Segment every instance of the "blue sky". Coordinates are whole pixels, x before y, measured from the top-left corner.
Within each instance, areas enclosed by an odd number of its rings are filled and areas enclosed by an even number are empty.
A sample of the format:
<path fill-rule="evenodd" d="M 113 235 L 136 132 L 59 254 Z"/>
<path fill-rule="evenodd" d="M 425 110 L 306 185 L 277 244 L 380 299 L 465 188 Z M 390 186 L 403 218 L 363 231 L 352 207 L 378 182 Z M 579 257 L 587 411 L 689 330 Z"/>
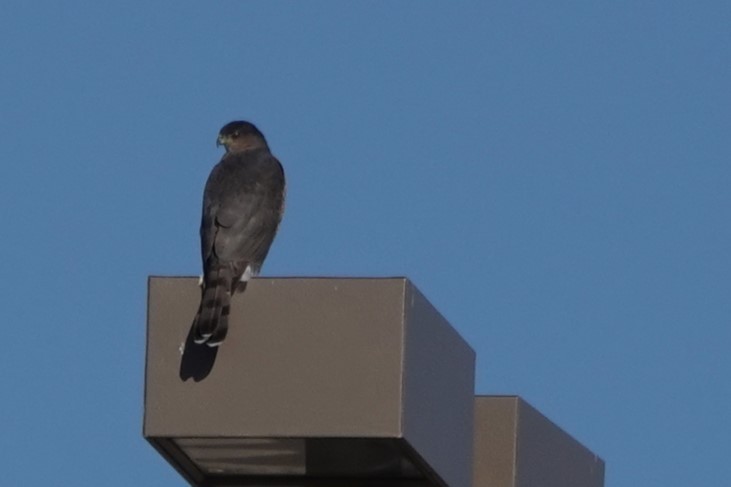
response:
<path fill-rule="evenodd" d="M 606 460 L 608 487 L 724 485 L 731 476 L 728 459 L 731 347 L 731 227 L 731 4 L 725 1 L 383 2 L 66 2 L 5 0 L 0 6 L 0 141 L 1 295 L 5 314 L 0 439 L 3 485 L 184 486 L 183 480 L 141 438 L 146 280 L 148 274 L 191 275 L 199 273 L 198 226 L 203 183 L 219 156 L 214 137 L 225 122 L 243 118 L 257 123 L 286 167 L 289 185 L 287 214 L 264 269 L 265 275 L 409 276 L 478 352 L 477 392 L 520 395 Z"/>

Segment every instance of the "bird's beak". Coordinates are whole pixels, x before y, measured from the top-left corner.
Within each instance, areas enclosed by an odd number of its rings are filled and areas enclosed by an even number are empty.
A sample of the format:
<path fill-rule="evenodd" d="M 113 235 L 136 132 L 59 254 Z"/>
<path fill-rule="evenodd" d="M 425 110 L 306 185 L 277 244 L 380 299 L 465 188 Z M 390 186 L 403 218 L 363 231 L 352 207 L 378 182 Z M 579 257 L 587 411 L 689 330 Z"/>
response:
<path fill-rule="evenodd" d="M 226 138 L 222 135 L 218 135 L 216 143 L 216 146 L 219 147 L 226 144 Z"/>

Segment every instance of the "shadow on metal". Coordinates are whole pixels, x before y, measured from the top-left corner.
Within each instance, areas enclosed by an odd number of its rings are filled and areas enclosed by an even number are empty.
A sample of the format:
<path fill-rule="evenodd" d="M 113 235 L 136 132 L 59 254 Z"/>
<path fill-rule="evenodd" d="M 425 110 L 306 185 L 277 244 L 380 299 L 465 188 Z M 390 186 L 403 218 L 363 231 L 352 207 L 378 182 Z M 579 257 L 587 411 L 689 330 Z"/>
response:
<path fill-rule="evenodd" d="M 188 333 L 181 358 L 179 374 L 181 380 L 185 381 L 191 378 L 196 382 L 203 380 L 209 375 L 214 366 L 219 347 L 210 347 L 206 345 L 198 345 L 193 341 L 194 329 L 193 325 L 195 321 L 191 326 Z"/>

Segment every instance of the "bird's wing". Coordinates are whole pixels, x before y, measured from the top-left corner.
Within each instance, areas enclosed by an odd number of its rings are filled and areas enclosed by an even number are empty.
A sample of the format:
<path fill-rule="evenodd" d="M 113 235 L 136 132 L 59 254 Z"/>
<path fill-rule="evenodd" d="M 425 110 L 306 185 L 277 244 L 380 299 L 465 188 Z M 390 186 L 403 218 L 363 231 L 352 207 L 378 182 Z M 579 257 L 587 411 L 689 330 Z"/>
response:
<path fill-rule="evenodd" d="M 284 176 L 279 162 L 271 154 L 252 153 L 222 160 L 214 169 L 206 186 L 201 234 L 204 261 L 212 255 L 221 263 L 228 263 L 234 267 L 234 273 L 240 277 L 249 263 L 261 264 L 273 240 L 279 222 L 283 196 Z"/>

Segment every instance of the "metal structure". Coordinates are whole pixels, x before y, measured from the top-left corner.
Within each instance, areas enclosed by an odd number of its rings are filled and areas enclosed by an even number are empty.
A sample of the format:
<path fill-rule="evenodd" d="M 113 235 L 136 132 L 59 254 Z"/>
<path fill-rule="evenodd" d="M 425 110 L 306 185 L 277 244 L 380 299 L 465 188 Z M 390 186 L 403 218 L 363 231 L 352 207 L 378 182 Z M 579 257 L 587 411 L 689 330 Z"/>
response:
<path fill-rule="evenodd" d="M 516 396 L 477 396 L 475 402 L 474 487 L 604 487 L 604 462 L 522 399 Z"/>
<path fill-rule="evenodd" d="M 350 485 L 409 481 L 409 485 L 470 487 L 472 474 L 474 382 L 475 353 L 414 286 L 404 278 L 376 279 L 319 279 L 293 278 L 252 280 L 244 294 L 234 296 L 228 339 L 221 348 L 192 345 L 189 332 L 200 294 L 196 278 L 150 278 L 149 293 L 144 435 L 193 485 L 321 485 L 327 481 Z"/>
<path fill-rule="evenodd" d="M 518 397 L 474 396 L 475 353 L 411 282 L 404 278 L 260 278 L 252 280 L 244 294 L 234 296 L 227 341 L 218 349 L 192 343 L 191 327 L 201 293 L 195 278 L 150 277 L 149 284 L 144 436 L 192 486 L 283 486 L 546 487 L 603 487 L 604 463 Z"/>

